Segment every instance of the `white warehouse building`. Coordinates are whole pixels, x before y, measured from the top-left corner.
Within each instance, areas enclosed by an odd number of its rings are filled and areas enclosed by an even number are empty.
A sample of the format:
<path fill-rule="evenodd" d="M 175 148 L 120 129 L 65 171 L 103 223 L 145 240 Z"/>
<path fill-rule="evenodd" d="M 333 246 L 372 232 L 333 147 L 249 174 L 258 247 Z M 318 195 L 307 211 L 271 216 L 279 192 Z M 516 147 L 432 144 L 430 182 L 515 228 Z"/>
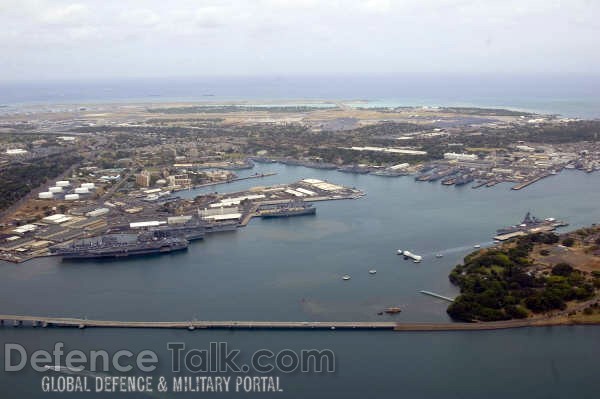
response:
<path fill-rule="evenodd" d="M 444 159 L 450 160 L 469 161 L 477 160 L 478 159 L 477 155 L 473 154 L 456 153 L 450 152 L 448 153 L 444 153 Z"/>

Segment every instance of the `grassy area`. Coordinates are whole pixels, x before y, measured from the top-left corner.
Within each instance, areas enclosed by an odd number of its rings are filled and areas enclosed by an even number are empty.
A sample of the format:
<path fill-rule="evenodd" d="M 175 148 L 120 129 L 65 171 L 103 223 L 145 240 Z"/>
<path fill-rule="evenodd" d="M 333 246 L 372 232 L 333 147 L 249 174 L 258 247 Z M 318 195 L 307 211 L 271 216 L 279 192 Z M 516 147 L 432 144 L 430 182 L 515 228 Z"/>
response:
<path fill-rule="evenodd" d="M 569 316 L 569 320 L 571 320 L 576 323 L 587 324 L 600 324 L 600 313 L 589 315 L 578 313 L 578 314 L 571 316 Z"/>

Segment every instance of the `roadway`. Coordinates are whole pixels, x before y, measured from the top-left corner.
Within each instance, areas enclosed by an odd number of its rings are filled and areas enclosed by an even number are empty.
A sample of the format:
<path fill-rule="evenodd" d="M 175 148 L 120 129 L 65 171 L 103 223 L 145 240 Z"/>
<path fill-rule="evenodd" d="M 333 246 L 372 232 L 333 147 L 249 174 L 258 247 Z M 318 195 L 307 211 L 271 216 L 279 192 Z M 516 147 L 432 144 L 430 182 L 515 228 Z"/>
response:
<path fill-rule="evenodd" d="M 200 321 L 196 320 L 178 321 L 133 321 L 91 320 L 78 318 L 56 317 L 43 317 L 23 315 L 0 315 L 0 319 L 4 324 L 11 323 L 16 326 L 25 325 L 47 327 L 70 327 L 85 328 L 89 327 L 104 328 L 123 328 L 174 329 L 295 329 L 360 330 L 420 331 L 450 331 L 491 330 L 515 328 L 580 324 L 575 321 L 563 318 L 556 318 L 542 317 L 494 322 L 460 323 L 445 322 L 441 323 L 413 323 L 385 321 L 373 322 L 333 321 L 329 322 L 321 321 Z"/>

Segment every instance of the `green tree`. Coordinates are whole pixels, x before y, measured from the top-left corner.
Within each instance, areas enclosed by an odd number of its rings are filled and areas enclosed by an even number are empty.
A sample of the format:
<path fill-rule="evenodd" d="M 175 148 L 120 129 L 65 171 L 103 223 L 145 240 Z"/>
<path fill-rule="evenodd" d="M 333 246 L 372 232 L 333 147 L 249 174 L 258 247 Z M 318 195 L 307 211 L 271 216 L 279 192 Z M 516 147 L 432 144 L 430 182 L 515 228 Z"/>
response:
<path fill-rule="evenodd" d="M 573 273 L 574 269 L 570 264 L 563 262 L 556 264 L 552 269 L 552 274 L 554 275 L 567 277 L 571 275 Z"/>

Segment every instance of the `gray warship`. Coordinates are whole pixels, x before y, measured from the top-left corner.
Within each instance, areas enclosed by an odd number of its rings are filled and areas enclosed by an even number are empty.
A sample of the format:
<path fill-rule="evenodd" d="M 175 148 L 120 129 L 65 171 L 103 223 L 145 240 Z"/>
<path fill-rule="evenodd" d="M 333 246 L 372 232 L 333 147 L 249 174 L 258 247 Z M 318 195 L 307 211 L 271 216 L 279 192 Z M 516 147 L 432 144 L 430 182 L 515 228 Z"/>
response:
<path fill-rule="evenodd" d="M 307 215 L 316 215 L 316 209 L 310 204 L 300 200 L 295 201 L 291 201 L 283 204 L 271 205 L 265 205 L 260 207 L 258 211 L 259 215 L 263 218 L 268 218 L 285 217 Z"/>
<path fill-rule="evenodd" d="M 51 248 L 51 253 L 60 256 L 64 259 L 81 259 L 114 258 L 165 253 L 187 249 L 188 245 L 188 241 L 183 237 L 163 235 L 152 232 L 137 233 L 125 233 L 107 234 L 88 238 L 78 239 L 65 246 L 59 246 Z"/>
<path fill-rule="evenodd" d="M 520 224 L 506 227 L 497 230 L 497 235 L 502 235 L 514 233 L 519 231 L 528 232 L 532 232 L 538 230 L 543 230 L 550 231 L 562 226 L 566 226 L 569 224 L 552 218 L 540 219 L 534 216 L 528 211 Z"/>

